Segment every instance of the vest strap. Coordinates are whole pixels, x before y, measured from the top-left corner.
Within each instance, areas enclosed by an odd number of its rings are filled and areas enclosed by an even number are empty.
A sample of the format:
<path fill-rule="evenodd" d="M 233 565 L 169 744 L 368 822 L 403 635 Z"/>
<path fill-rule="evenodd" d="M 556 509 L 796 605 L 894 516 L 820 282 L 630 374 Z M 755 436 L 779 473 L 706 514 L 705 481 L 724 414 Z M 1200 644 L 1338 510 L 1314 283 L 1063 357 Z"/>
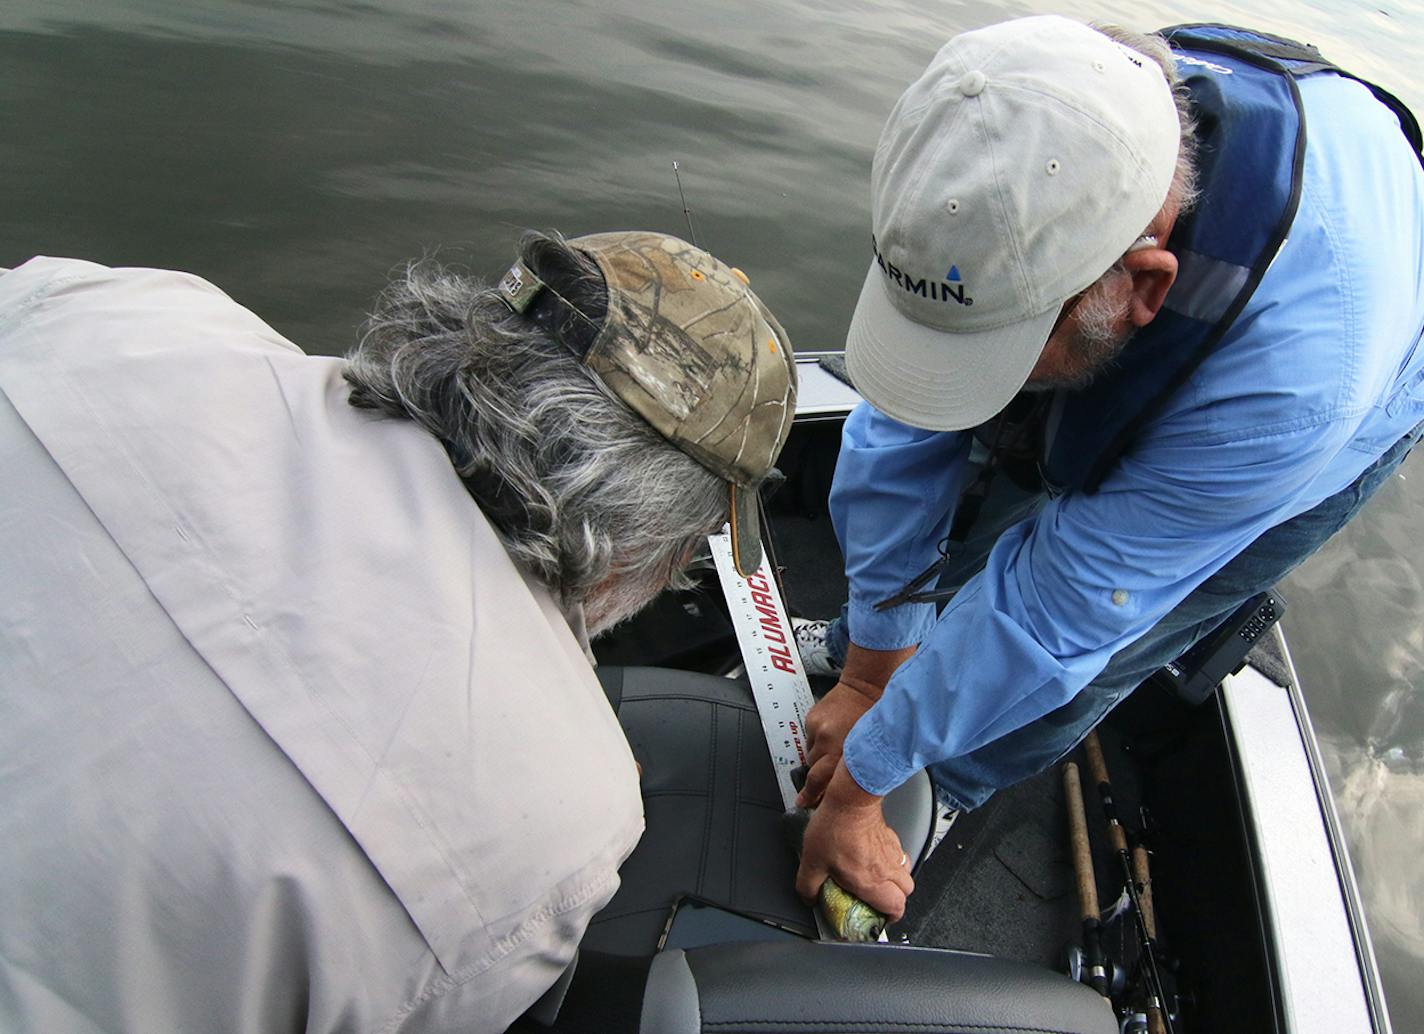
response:
<path fill-rule="evenodd" d="M 1178 254 L 1178 274 L 1164 302 L 1165 307 L 1182 315 L 1206 323 L 1215 324 L 1226 312 L 1232 301 L 1245 285 L 1251 273 L 1251 268 L 1220 260 L 1195 252 L 1184 250 Z"/>

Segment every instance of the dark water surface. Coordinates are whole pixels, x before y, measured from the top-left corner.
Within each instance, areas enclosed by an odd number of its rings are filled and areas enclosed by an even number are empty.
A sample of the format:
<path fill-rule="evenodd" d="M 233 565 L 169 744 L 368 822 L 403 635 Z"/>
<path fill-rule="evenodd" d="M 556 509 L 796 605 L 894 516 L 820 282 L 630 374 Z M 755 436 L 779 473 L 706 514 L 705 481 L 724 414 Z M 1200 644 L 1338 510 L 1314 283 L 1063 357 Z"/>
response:
<path fill-rule="evenodd" d="M 432 251 L 491 275 L 502 271 L 521 228 L 686 230 L 670 162 L 677 158 L 701 243 L 746 270 L 800 347 L 839 347 L 868 259 L 868 177 L 872 147 L 891 104 L 948 35 L 1007 17 L 1053 11 L 1144 28 L 1185 21 L 1226 20 L 1309 40 L 1352 71 L 1377 78 L 1424 114 L 1424 10 L 1392 0 L 1369 3 L 1047 3 L 661 2 L 330 0 L 126 0 L 5 0 L 0 22 L 0 267 L 42 253 L 189 270 L 211 279 L 309 351 L 339 354 L 351 341 L 366 304 L 393 265 Z M 1289 581 L 1286 625 L 1352 844 L 1397 1031 L 1424 1029 L 1424 626 L 1424 560 L 1416 544 L 1424 507 L 1424 465 L 1415 457 L 1349 529 Z"/>

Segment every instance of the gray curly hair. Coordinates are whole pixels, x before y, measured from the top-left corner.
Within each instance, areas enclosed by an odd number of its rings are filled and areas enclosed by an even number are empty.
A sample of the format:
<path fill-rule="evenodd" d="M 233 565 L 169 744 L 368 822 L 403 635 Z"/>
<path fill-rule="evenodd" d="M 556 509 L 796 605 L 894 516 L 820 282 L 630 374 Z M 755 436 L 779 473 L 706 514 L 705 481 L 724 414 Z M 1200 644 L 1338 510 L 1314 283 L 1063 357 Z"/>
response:
<path fill-rule="evenodd" d="M 386 287 L 346 363 L 351 404 L 417 422 L 444 444 L 457 471 L 516 563 L 549 587 L 565 606 L 583 604 L 592 635 L 634 612 L 666 586 L 686 587 L 685 565 L 706 536 L 727 520 L 727 483 L 671 444 L 603 386 L 571 351 L 560 334 L 601 319 L 607 304 L 602 278 L 593 262 L 556 235 L 528 233 L 520 240 L 520 257 L 534 270 L 558 270 L 560 297 L 570 301 L 559 327 L 510 311 L 494 287 L 430 260 L 411 263 Z"/>

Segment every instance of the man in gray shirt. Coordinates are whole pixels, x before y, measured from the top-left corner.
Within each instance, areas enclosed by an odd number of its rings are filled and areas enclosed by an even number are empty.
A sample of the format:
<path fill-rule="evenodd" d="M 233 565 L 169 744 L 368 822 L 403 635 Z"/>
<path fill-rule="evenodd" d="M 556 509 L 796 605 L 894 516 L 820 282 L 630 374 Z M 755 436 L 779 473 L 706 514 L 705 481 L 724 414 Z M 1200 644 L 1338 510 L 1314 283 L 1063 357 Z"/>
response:
<path fill-rule="evenodd" d="M 489 287 L 435 267 L 415 266 L 389 288 L 349 361 L 308 356 L 206 282 L 185 274 L 38 258 L 0 276 L 0 1027 L 8 1031 L 502 1031 L 565 973 L 589 918 L 610 898 L 643 825 L 635 764 L 586 656 L 587 637 L 634 611 L 679 576 L 697 542 L 730 519 L 746 571 L 759 561 L 754 492 L 784 443 L 794 409 L 794 374 L 786 335 L 734 270 L 675 238 L 625 232 L 569 240 L 530 235 L 505 279 Z"/>

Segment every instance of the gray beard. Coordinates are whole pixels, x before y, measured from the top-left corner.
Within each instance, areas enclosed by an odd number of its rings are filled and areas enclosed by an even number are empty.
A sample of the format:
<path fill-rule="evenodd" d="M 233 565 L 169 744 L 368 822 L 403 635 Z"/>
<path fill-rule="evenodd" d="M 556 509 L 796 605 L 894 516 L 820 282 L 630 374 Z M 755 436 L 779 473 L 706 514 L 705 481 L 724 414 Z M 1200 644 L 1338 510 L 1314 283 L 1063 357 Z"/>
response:
<path fill-rule="evenodd" d="M 1059 390 L 1075 391 L 1085 388 L 1114 365 L 1117 358 L 1133 337 L 1136 327 L 1118 331 L 1108 325 L 1081 327 L 1066 345 L 1072 370 L 1057 376 L 1032 380 L 1024 385 L 1023 390 L 1032 393 L 1041 393 Z"/>
<path fill-rule="evenodd" d="M 1024 386 L 1025 391 L 1082 390 L 1109 368 L 1136 331 L 1127 318 L 1131 307 L 1130 293 L 1122 290 L 1125 283 L 1130 289 L 1131 277 L 1115 266 L 1099 283 L 1087 291 L 1075 307 L 1072 337 L 1065 344 L 1065 371 L 1049 377 L 1036 379 Z"/>

